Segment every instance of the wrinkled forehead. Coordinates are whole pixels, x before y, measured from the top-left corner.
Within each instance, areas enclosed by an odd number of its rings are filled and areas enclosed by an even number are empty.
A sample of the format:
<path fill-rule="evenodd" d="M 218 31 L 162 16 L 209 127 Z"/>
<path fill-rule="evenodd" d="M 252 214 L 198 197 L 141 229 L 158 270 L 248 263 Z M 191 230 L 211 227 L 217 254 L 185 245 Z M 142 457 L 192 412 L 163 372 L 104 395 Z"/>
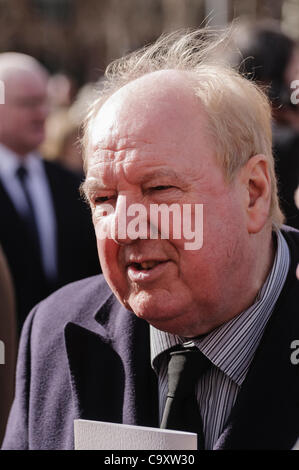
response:
<path fill-rule="evenodd" d="M 131 147 L 136 141 L 151 142 L 168 142 L 175 146 L 176 142 L 193 137 L 199 130 L 203 132 L 206 127 L 207 117 L 203 107 L 196 96 L 189 77 L 184 72 L 170 71 L 163 71 L 147 75 L 123 87 L 115 93 L 105 102 L 89 125 L 89 155 L 94 153 L 100 148 L 108 148 L 114 150 L 121 150 L 124 146 Z"/>

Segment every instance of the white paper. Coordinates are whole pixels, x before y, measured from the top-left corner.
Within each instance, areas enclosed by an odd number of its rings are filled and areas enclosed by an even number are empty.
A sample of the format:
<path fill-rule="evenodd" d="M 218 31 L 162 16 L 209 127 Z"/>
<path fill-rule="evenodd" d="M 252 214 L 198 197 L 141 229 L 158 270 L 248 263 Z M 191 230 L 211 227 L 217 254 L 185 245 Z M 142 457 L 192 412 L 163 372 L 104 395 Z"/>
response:
<path fill-rule="evenodd" d="M 178 431 L 166 430 L 157 428 L 120 424 L 78 419 L 74 421 L 75 450 L 197 450 L 197 434 Z"/>
<path fill-rule="evenodd" d="M 291 449 L 294 450 L 299 450 L 299 437 L 295 444 L 293 448 Z"/>

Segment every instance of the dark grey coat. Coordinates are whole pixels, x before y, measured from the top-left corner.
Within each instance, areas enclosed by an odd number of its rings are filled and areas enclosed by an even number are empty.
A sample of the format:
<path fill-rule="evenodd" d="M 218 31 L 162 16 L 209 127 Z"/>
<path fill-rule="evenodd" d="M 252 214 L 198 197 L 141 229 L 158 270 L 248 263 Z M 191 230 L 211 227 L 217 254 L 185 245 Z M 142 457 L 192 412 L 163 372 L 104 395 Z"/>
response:
<path fill-rule="evenodd" d="M 73 449 L 73 419 L 81 418 L 140 425 L 158 426 L 157 380 L 150 366 L 150 358 L 148 324 L 123 308 L 112 294 L 103 277 L 99 275 L 66 286 L 49 297 L 35 308 L 27 319 L 21 340 L 17 372 L 16 395 L 2 449 Z M 299 366 L 291 362 L 291 343 L 299 337 L 299 283 L 296 279 L 295 272 L 299 259 L 299 234 L 295 232 L 284 233 L 290 248 L 292 261 L 286 282 L 267 327 L 224 431 L 215 448 L 226 449 L 291 449 L 299 435 Z"/>

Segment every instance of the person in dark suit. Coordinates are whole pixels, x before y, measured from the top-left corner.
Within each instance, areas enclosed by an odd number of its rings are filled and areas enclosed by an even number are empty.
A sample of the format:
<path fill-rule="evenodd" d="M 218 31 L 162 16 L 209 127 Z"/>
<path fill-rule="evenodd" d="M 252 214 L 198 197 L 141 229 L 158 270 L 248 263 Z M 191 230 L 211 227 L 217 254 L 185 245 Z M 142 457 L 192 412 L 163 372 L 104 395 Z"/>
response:
<path fill-rule="evenodd" d="M 11 270 L 16 292 L 19 331 L 28 313 L 36 303 L 64 284 L 101 272 L 97 256 L 95 239 L 88 208 L 79 195 L 80 178 L 57 164 L 43 161 L 36 149 L 43 142 L 45 122 L 48 113 L 47 98 L 47 88 L 48 76 L 46 71 L 34 58 L 18 53 L 2 53 L 0 57 L 0 75 L 5 93 L 4 103 L 0 105 L 0 209 L 3 221 L 0 230 L 0 239 Z"/>
<path fill-rule="evenodd" d="M 222 46 L 222 38 L 212 42 L 204 29 L 190 33 L 164 36 L 154 44 L 121 60 L 109 70 L 107 82 L 87 117 L 84 138 L 86 179 L 82 187 L 91 207 L 103 275 L 88 278 L 62 288 L 35 307 L 25 322 L 19 354 L 16 393 L 2 449 L 72 449 L 74 445 L 73 423 L 75 418 L 197 431 L 199 449 L 291 449 L 297 440 L 299 428 L 298 392 L 299 386 L 297 341 L 299 337 L 297 268 L 299 252 L 299 232 L 282 225 L 283 218 L 278 201 L 271 141 L 271 114 L 267 98 L 256 85 L 213 58 L 212 52 Z M 176 396 L 173 402 L 167 391 L 172 380 L 171 363 L 186 354 L 196 359 L 182 382 L 177 378 L 181 394 L 191 373 L 196 373 L 186 399 Z M 172 408 L 178 398 L 185 413 Z M 197 419 L 191 423 L 189 409 Z M 157 206 L 162 217 L 156 217 Z"/>

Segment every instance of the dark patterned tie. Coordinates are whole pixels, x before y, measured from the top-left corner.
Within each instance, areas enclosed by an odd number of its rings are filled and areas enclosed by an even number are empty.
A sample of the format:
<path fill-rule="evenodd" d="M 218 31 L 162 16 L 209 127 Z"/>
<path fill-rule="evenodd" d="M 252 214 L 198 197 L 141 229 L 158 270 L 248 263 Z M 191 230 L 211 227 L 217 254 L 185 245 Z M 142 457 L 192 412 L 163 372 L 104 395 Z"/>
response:
<path fill-rule="evenodd" d="M 168 392 L 163 415 L 160 427 L 164 429 L 170 429 L 198 433 L 198 449 L 204 449 L 204 441 L 202 420 L 196 396 L 196 386 L 200 377 L 205 373 L 211 364 L 208 358 L 196 348 L 184 348 L 171 352 L 168 367 Z"/>
<path fill-rule="evenodd" d="M 27 185 L 28 172 L 26 168 L 21 164 L 16 171 L 16 175 L 21 184 L 26 201 L 27 207 L 26 213 L 22 214 L 22 218 L 25 224 L 28 235 L 39 257 L 40 257 L 40 244 L 38 230 L 32 201 Z"/>

